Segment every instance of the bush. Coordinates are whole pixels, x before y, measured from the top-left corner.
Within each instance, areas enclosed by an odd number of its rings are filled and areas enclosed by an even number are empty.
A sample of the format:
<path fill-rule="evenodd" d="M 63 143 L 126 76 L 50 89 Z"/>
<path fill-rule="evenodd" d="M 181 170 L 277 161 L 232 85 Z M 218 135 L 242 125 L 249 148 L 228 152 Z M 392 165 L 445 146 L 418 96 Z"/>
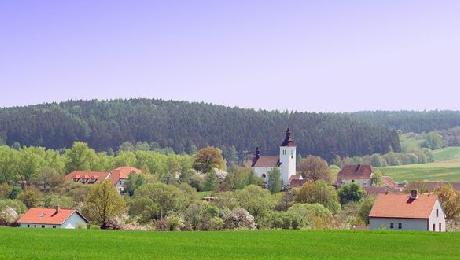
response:
<path fill-rule="evenodd" d="M 248 211 L 243 208 L 237 208 L 233 210 L 232 211 L 225 214 L 223 220 L 224 228 L 227 229 L 247 229 L 251 230 L 256 228 L 256 224 L 254 220 L 254 218 Z"/>
<path fill-rule="evenodd" d="M 354 183 L 350 183 L 350 184 L 344 186 L 339 189 L 338 194 L 340 199 L 340 203 L 343 205 L 348 203 L 351 202 L 357 202 L 361 200 L 364 197 L 365 193 L 361 187 Z"/>
<path fill-rule="evenodd" d="M 333 218 L 332 213 L 326 208 L 320 204 L 294 204 L 286 213 L 290 218 L 292 229 L 325 229 L 332 228 Z"/>

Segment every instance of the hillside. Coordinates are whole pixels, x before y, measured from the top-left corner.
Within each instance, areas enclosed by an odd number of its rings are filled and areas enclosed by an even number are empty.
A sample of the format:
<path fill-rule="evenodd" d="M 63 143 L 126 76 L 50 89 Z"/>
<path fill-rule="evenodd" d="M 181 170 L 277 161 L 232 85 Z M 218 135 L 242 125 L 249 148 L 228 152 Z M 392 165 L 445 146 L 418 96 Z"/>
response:
<path fill-rule="evenodd" d="M 209 145 L 218 146 L 224 150 L 224 155 L 239 153 L 240 160 L 247 153 L 251 153 L 258 145 L 265 154 L 276 153 L 287 127 L 291 127 L 298 146 L 298 154 L 314 154 L 330 160 L 337 155 L 344 156 L 385 153 L 392 149 L 396 152 L 400 150 L 398 133 L 389 130 L 377 123 L 363 122 L 346 114 L 284 112 L 234 108 L 201 103 L 195 103 L 146 99 L 130 99 L 132 100 L 92 101 L 76 101 L 0 109 L 0 138 L 10 145 L 17 142 L 23 145 L 44 146 L 48 148 L 67 148 L 76 140 L 88 142 L 90 146 L 100 151 L 105 151 L 109 149 L 117 150 L 120 144 L 126 141 L 155 143 L 161 147 L 169 147 L 178 152 L 191 152 L 195 149 Z"/>
<path fill-rule="evenodd" d="M 107 258 L 130 259 L 270 259 L 288 259 L 361 258 L 384 259 L 421 259 L 431 258 L 435 259 L 456 258 L 460 252 L 458 246 L 460 239 L 460 233 L 397 232 L 383 232 L 317 231 L 245 231 L 223 232 L 135 232 L 117 231 L 34 229 L 0 228 L 0 259 L 49 259 L 53 258 L 62 259 L 96 259 Z"/>

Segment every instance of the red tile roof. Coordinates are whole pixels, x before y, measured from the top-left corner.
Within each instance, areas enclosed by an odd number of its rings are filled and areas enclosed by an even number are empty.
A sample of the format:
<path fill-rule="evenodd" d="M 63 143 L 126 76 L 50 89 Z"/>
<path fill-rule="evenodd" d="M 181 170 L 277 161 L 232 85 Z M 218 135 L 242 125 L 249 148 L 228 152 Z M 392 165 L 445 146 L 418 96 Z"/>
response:
<path fill-rule="evenodd" d="M 437 196 L 431 193 L 425 194 L 419 194 L 415 200 L 410 199 L 408 194 L 403 194 L 389 193 L 387 194 L 379 194 L 376 199 L 369 215 L 369 217 L 384 218 L 398 218 L 421 219 L 427 219 L 430 215 L 437 200 Z"/>
<path fill-rule="evenodd" d="M 96 179 L 96 182 L 99 182 L 105 179 L 106 179 L 109 174 L 110 173 L 105 172 L 89 171 L 73 171 L 65 176 L 64 179 L 67 180 L 71 180 L 83 178 L 87 179 L 92 178 Z"/>
<path fill-rule="evenodd" d="M 383 176 L 382 178 L 383 182 L 383 186 L 391 188 L 397 188 L 397 184 L 391 177 L 387 176 Z"/>
<path fill-rule="evenodd" d="M 119 178 L 126 179 L 127 179 L 130 174 L 133 173 L 138 174 L 142 171 L 134 167 L 119 167 L 111 171 L 113 173 L 117 173 L 119 174 Z"/>
<path fill-rule="evenodd" d="M 261 157 L 254 162 L 256 163 L 253 163 L 252 167 L 276 167 L 280 165 L 279 158 L 279 156 L 259 156 Z"/>
<path fill-rule="evenodd" d="M 372 171 L 373 173 L 373 169 L 371 165 L 363 165 L 357 164 L 359 165 L 348 165 L 344 166 L 338 174 L 337 176 L 337 180 L 339 181 L 343 179 L 349 180 L 350 179 L 369 179 L 371 176 Z"/>
<path fill-rule="evenodd" d="M 16 223 L 23 224 L 39 224 L 58 225 L 62 224 L 75 213 L 81 215 L 80 213 L 73 209 L 62 209 L 60 208 L 57 212 L 57 208 L 30 208 L 27 212 L 22 215 Z M 82 217 L 85 221 L 86 219 Z"/>

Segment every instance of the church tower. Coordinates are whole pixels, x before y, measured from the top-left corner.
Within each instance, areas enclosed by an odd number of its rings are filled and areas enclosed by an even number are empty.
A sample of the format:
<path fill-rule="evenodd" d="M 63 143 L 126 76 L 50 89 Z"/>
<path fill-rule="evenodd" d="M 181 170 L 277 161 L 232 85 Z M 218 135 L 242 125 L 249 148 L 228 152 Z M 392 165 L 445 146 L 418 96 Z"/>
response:
<path fill-rule="evenodd" d="M 285 138 L 280 147 L 280 157 L 279 155 L 280 163 L 280 171 L 283 183 L 283 187 L 289 185 L 289 178 L 294 175 L 296 175 L 296 146 L 294 140 L 292 139 L 289 127 L 286 131 Z"/>

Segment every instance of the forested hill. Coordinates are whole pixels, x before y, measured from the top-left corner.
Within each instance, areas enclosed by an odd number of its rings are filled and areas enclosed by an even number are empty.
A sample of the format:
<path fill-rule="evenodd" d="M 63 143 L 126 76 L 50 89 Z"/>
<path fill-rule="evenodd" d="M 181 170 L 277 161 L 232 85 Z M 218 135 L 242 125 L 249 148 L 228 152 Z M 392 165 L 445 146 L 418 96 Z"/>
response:
<path fill-rule="evenodd" d="M 435 110 L 433 111 L 426 111 L 422 112 L 414 111 L 374 111 L 350 113 L 351 116 L 364 122 L 373 123 L 378 122 L 391 129 L 398 130 L 405 132 L 413 132 L 417 133 L 428 132 L 438 130 L 445 130 L 460 126 L 460 111 L 443 111 Z"/>
<path fill-rule="evenodd" d="M 88 142 L 90 146 L 100 151 L 111 148 L 116 150 L 122 142 L 156 142 L 162 147 L 171 147 L 177 152 L 190 152 L 195 149 L 208 145 L 221 147 L 225 152 L 234 151 L 233 146 L 240 153 L 253 151 L 256 146 L 260 147 L 263 154 L 277 153 L 287 127 L 291 128 L 298 147 L 298 152 L 303 155 L 314 154 L 330 159 L 337 155 L 360 155 L 376 153 L 385 153 L 392 149 L 399 152 L 400 147 L 397 133 L 375 124 L 359 121 L 346 114 L 324 113 L 297 113 L 270 111 L 258 111 L 251 109 L 233 108 L 208 104 L 144 99 L 133 99 L 129 100 L 95 101 L 72 101 L 23 107 L 7 108 L 0 109 L 0 138 L 9 145 L 18 142 L 23 145 L 44 146 L 50 148 L 60 148 L 69 147 L 75 139 Z"/>

